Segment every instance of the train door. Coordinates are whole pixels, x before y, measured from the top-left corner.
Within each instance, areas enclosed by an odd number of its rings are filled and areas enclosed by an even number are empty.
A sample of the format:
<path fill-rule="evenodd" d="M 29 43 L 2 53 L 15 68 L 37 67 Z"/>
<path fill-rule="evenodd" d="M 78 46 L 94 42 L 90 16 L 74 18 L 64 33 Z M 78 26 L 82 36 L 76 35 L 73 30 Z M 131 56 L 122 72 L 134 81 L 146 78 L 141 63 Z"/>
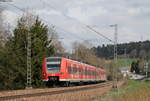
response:
<path fill-rule="evenodd" d="M 83 69 L 81 63 L 79 66 L 79 77 L 80 81 L 83 80 Z"/>
<path fill-rule="evenodd" d="M 67 66 L 67 79 L 71 79 L 71 65 L 69 61 L 68 60 L 66 64 Z"/>
<path fill-rule="evenodd" d="M 66 59 L 62 58 L 61 61 L 60 73 L 61 75 L 60 74 L 60 79 L 67 79 L 68 75 L 67 70 L 67 63 Z"/>
<path fill-rule="evenodd" d="M 100 69 L 99 73 L 99 77 L 101 81 L 102 79 L 102 73 Z"/>
<path fill-rule="evenodd" d="M 73 77 L 73 71 L 74 73 L 73 68 L 73 64 L 71 62 L 71 70 L 70 79 L 73 79 L 74 75 Z"/>
<path fill-rule="evenodd" d="M 87 71 L 87 67 L 85 65 L 85 76 L 86 82 L 88 78 Z"/>
<path fill-rule="evenodd" d="M 96 82 L 96 69 L 94 69 L 94 79 Z"/>
<path fill-rule="evenodd" d="M 77 67 L 77 78 L 79 81 L 80 77 L 80 71 L 78 63 L 76 67 Z"/>
<path fill-rule="evenodd" d="M 83 69 L 82 74 L 82 78 L 84 82 L 86 78 L 85 77 L 85 66 L 86 65 L 82 64 L 82 71 Z"/>

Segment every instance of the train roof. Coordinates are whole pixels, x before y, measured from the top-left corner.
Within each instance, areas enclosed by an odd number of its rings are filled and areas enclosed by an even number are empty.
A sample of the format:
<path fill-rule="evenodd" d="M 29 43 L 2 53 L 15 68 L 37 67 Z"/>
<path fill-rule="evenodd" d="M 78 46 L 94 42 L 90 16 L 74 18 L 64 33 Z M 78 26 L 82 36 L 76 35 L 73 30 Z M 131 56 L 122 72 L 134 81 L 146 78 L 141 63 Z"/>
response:
<path fill-rule="evenodd" d="M 52 56 L 50 57 L 46 57 L 46 59 L 47 59 L 51 58 L 49 59 L 55 58 L 59 58 L 57 59 L 61 58 L 60 59 L 63 57 L 56 56 Z"/>
<path fill-rule="evenodd" d="M 101 70 L 104 71 L 104 69 L 100 67 L 94 66 L 90 64 L 84 63 L 86 62 L 76 60 L 69 57 L 57 56 L 53 56 L 49 57 L 46 57 L 46 59 L 54 59 L 52 58 L 58 59 L 62 59 L 62 58 L 66 59 L 70 61 L 76 62 L 82 64 L 89 66 L 93 68 L 96 68 Z"/>

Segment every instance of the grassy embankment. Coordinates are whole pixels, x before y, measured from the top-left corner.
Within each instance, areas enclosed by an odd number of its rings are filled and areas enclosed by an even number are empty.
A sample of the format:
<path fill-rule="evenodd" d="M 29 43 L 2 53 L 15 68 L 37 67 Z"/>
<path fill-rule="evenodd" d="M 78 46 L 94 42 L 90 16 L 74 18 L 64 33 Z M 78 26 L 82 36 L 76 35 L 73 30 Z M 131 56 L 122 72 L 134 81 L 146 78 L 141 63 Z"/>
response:
<path fill-rule="evenodd" d="M 128 82 L 129 83 L 123 86 L 123 87 L 118 89 L 118 91 L 112 91 L 112 92 L 108 94 L 103 97 L 99 98 L 93 101 L 150 101 L 150 81 L 134 81 L 132 80 Z"/>

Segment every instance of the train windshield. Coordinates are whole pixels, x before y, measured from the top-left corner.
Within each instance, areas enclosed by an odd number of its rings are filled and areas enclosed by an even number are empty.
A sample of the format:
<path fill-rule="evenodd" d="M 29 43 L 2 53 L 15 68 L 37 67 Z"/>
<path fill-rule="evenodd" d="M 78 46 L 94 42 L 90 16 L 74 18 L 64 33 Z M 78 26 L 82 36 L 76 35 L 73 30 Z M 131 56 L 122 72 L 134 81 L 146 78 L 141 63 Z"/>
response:
<path fill-rule="evenodd" d="M 47 72 L 50 73 L 58 73 L 60 69 L 61 62 L 61 58 L 59 57 L 50 57 L 48 58 L 47 59 Z"/>

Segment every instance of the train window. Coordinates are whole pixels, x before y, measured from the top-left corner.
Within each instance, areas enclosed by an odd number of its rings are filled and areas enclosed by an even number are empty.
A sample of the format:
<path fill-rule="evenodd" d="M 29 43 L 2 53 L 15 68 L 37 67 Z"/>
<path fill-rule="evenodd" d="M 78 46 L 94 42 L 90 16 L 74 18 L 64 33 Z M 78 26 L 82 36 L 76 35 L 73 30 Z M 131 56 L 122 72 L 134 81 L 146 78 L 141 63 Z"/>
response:
<path fill-rule="evenodd" d="M 52 70 L 59 69 L 60 65 L 61 64 L 47 64 L 47 68 L 48 70 Z"/>
<path fill-rule="evenodd" d="M 58 73 L 60 68 L 60 64 L 47 64 L 47 72 L 50 73 Z"/>
<path fill-rule="evenodd" d="M 77 74 L 81 73 L 80 72 L 79 68 L 77 68 Z"/>
<path fill-rule="evenodd" d="M 78 74 L 82 71 L 80 70 L 82 69 L 73 67 L 68 67 L 68 73 L 73 74 Z"/>
<path fill-rule="evenodd" d="M 81 68 L 79 68 L 79 74 L 81 74 Z"/>
<path fill-rule="evenodd" d="M 81 76 L 83 73 L 83 69 L 82 68 L 79 69 L 80 71 Z"/>
<path fill-rule="evenodd" d="M 88 75 L 88 71 L 86 67 L 85 71 L 85 75 Z"/>
<path fill-rule="evenodd" d="M 75 66 L 73 69 L 73 73 L 76 74 L 77 72 L 77 68 Z"/>

